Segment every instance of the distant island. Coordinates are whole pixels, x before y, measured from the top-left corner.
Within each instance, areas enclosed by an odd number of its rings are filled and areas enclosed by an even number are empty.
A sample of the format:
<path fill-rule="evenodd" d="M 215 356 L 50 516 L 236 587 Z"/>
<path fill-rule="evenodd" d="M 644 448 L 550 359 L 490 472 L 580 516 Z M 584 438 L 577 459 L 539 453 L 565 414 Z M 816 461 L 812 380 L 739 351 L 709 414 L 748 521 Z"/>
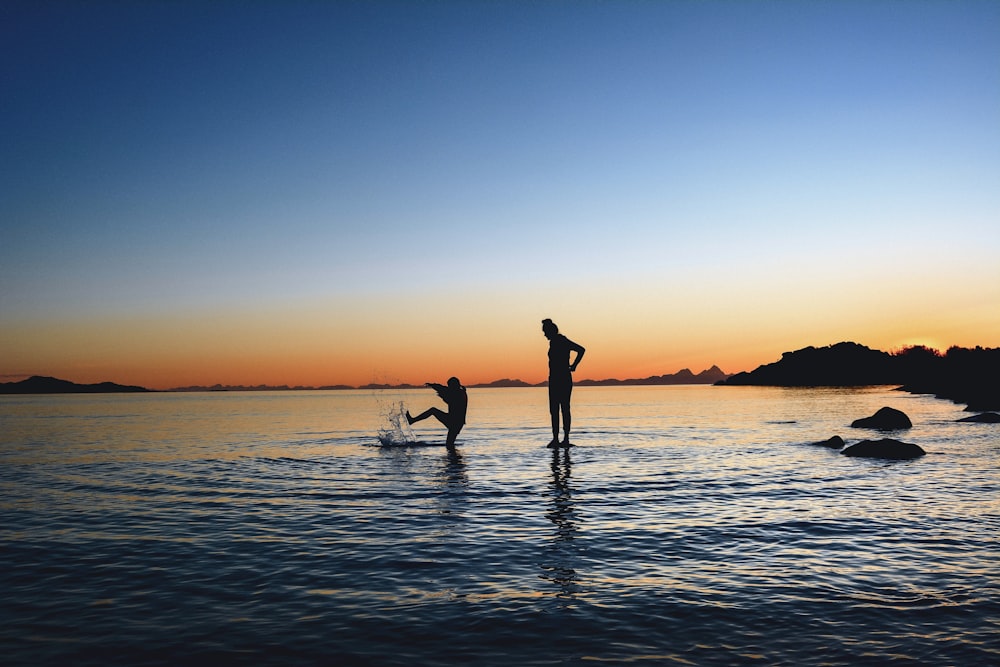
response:
<path fill-rule="evenodd" d="M 760 366 L 754 371 L 738 373 L 718 382 L 719 385 L 740 386 L 750 385 L 795 387 L 820 386 L 900 385 L 900 389 L 907 392 L 933 394 L 939 398 L 966 404 L 969 411 L 1000 410 L 1000 348 L 950 348 L 944 353 L 922 346 L 908 347 L 894 353 L 883 352 L 852 342 L 842 342 L 826 347 L 808 347 L 783 354 L 779 361 Z"/>
<path fill-rule="evenodd" d="M 18 382 L 0 383 L 0 394 L 30 394 L 99 393 L 131 393 L 148 392 L 152 390 L 137 386 L 122 385 L 110 382 L 104 382 L 93 384 L 80 384 L 47 376 L 33 376 Z"/>

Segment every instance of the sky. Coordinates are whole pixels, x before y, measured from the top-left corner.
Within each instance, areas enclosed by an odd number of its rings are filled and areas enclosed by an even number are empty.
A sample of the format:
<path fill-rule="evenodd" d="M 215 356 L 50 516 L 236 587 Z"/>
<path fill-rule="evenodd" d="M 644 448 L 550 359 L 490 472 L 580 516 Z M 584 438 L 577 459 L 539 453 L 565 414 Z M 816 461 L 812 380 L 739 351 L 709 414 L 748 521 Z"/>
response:
<path fill-rule="evenodd" d="M 949 1 L 386 2 L 60 2 L 7 0 L 0 10 L 0 382 L 37 374 L 84 382 L 110 381 L 159 388 L 217 384 L 321 385 L 441 381 L 456 374 L 466 385 L 509 377 L 538 382 L 547 374 L 543 317 L 588 350 L 577 378 L 643 377 L 719 365 L 726 373 L 752 369 L 796 348 L 850 341 L 889 351 L 908 345 L 1000 347 L 1000 3 Z"/>

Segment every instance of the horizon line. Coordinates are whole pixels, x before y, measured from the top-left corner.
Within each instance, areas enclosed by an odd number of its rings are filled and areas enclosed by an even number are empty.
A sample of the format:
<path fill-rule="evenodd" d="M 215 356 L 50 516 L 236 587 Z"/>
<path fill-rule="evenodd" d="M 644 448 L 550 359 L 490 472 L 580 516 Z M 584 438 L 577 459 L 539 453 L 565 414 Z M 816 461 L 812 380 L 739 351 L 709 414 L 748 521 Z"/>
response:
<path fill-rule="evenodd" d="M 81 387 L 91 387 L 110 384 L 125 388 L 138 389 L 150 392 L 176 393 L 207 391 L 310 391 L 392 389 L 421 389 L 427 385 L 406 382 L 394 383 L 384 383 L 374 382 L 358 385 L 352 385 L 341 383 L 326 385 L 291 385 L 285 384 L 231 385 L 219 383 L 211 385 L 192 385 L 171 387 L 162 389 L 152 389 L 139 385 L 123 385 L 113 381 L 104 381 L 93 383 L 81 383 L 52 376 L 35 374 L 5 374 L 3 378 L 21 378 L 20 380 L 0 382 L 0 385 L 15 385 L 34 378 L 68 383 Z M 683 384 L 711 384 L 719 380 L 730 377 L 736 373 L 727 373 L 715 364 L 695 374 L 688 368 L 683 368 L 675 373 L 652 375 L 642 378 L 608 378 L 598 379 L 586 378 L 573 382 L 577 386 L 581 386 Z M 524 381 L 517 378 L 502 378 L 493 381 L 470 384 L 467 388 L 526 388 L 547 387 L 548 379 L 535 383 Z M 714 379 L 697 382 L 671 382 L 670 379 L 679 377 L 696 379 L 710 374 L 713 370 L 718 371 L 711 377 L 720 376 Z"/>

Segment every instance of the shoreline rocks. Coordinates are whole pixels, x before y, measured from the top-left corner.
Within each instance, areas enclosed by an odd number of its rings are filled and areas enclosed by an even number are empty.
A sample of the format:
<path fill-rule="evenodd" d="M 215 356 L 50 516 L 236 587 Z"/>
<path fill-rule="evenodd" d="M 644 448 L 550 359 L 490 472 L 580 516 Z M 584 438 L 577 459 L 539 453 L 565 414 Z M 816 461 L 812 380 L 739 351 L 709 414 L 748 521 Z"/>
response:
<path fill-rule="evenodd" d="M 987 412 L 985 413 L 963 418 L 956 420 L 956 422 L 969 423 L 987 423 L 989 424 L 1000 423 L 1000 414 L 992 412 Z"/>
<path fill-rule="evenodd" d="M 888 459 L 893 460 L 907 460 L 923 456 L 927 453 L 916 444 L 902 442 L 897 440 L 888 438 L 877 440 L 863 440 L 853 444 L 845 446 L 845 441 L 839 435 L 835 435 L 826 440 L 808 443 L 813 446 L 818 446 L 838 450 L 840 454 L 851 457 Z"/>

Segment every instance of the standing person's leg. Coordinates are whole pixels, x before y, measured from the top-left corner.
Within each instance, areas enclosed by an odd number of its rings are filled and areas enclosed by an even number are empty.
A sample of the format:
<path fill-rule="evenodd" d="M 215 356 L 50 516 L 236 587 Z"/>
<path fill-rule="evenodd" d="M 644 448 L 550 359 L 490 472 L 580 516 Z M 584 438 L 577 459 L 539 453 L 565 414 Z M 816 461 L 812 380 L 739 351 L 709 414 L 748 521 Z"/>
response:
<path fill-rule="evenodd" d="M 548 388 L 549 400 L 549 407 L 553 437 L 550 446 L 558 445 L 560 404 L 559 389 L 550 379 Z"/>
<path fill-rule="evenodd" d="M 571 409 L 570 405 L 572 389 L 572 384 L 569 384 L 565 389 L 564 396 L 561 407 L 562 412 L 564 435 L 563 444 L 568 445 L 570 444 L 571 415 Z"/>

